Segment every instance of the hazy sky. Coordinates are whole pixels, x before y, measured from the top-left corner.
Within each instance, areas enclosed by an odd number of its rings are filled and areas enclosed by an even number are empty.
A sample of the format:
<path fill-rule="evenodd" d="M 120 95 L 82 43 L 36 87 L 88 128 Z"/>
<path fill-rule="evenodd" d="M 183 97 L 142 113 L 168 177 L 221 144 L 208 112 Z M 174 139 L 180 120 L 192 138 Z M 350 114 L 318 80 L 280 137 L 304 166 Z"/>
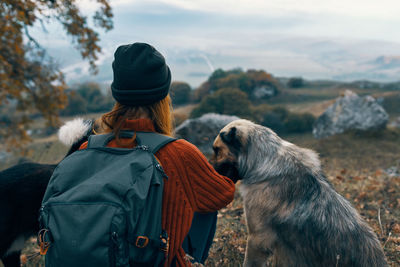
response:
<path fill-rule="evenodd" d="M 397 31 L 400 27 L 400 1 L 390 0 L 318 0 L 198 0 L 156 0 L 152 1 L 110 0 L 114 13 L 114 30 L 101 34 L 104 53 L 99 60 L 101 70 L 98 77 L 90 77 L 86 75 L 84 79 L 110 80 L 112 55 L 118 45 L 139 41 L 151 43 L 165 55 L 176 80 L 186 80 L 195 86 L 201 83 L 216 68 L 231 68 L 235 67 L 264 69 L 276 75 L 285 76 L 303 76 L 307 78 L 326 78 L 353 79 L 366 78 L 392 80 L 400 76 L 400 59 L 399 67 L 376 65 L 376 59 L 381 56 L 395 58 L 400 55 L 400 35 Z M 46 35 L 37 32 L 43 45 L 50 48 L 50 52 L 59 61 L 71 80 L 79 80 L 82 74 L 87 74 L 87 64 L 82 63 L 77 54 L 71 47 L 69 38 L 64 35 L 59 25 L 52 25 L 49 29 L 50 34 Z M 86 14 L 96 9 L 95 1 L 84 0 L 79 3 Z"/>

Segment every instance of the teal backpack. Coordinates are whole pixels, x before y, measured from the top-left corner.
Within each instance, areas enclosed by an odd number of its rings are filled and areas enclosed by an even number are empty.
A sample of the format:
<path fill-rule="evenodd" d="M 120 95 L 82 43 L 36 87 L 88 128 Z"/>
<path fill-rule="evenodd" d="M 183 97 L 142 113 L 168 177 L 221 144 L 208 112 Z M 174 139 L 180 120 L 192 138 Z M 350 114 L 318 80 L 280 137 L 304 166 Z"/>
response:
<path fill-rule="evenodd" d="M 105 147 L 114 136 L 110 134 L 89 136 L 87 149 L 76 151 L 62 161 L 55 170 L 51 178 L 43 199 L 39 220 L 41 227 L 38 237 L 41 248 L 42 254 L 46 254 L 45 261 L 47 267 L 92 267 L 147 266 L 162 266 L 168 254 L 168 236 L 161 226 L 161 219 L 163 188 L 163 178 L 167 178 L 163 169 L 154 155 L 162 146 L 176 139 L 155 133 L 136 132 L 137 147 L 130 149 Z M 123 132 L 120 137 L 132 137 L 134 132 Z"/>

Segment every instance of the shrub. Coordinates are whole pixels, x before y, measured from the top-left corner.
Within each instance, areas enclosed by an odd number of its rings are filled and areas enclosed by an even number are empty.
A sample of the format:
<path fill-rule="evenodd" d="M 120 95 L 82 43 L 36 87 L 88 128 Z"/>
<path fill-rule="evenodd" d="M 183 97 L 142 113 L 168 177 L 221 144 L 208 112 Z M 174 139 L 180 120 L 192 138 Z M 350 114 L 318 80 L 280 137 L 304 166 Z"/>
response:
<path fill-rule="evenodd" d="M 188 104 L 190 101 L 191 93 L 192 89 L 191 89 L 190 85 L 184 82 L 174 82 L 171 84 L 170 91 L 171 96 L 173 105 L 181 105 Z"/>
<path fill-rule="evenodd" d="M 314 122 L 315 122 L 315 118 L 312 114 L 306 113 L 303 114 L 289 113 L 284 122 L 285 130 L 288 133 L 302 133 L 312 131 L 312 127 Z"/>
<path fill-rule="evenodd" d="M 79 94 L 75 91 L 69 91 L 68 93 L 67 91 L 68 103 L 67 105 L 64 109 L 60 111 L 60 115 L 63 116 L 71 116 L 86 113 L 87 111 L 87 101 Z"/>
<path fill-rule="evenodd" d="M 294 78 L 290 78 L 287 84 L 288 87 L 293 88 L 299 88 L 304 86 L 304 81 L 302 77 L 292 77 Z"/>
<path fill-rule="evenodd" d="M 284 107 L 273 107 L 266 105 L 261 105 L 253 108 L 253 119 L 258 123 L 262 125 L 270 128 L 278 134 L 299 133 L 308 132 L 312 130 L 312 126 L 315 120 L 314 116 L 308 113 L 302 114 L 292 113 Z"/>
<path fill-rule="evenodd" d="M 114 102 L 111 96 L 112 95 L 109 95 L 105 96 L 101 91 L 100 85 L 96 83 L 91 82 L 89 83 L 84 83 L 78 86 L 76 90 L 78 94 L 79 94 L 86 100 L 87 104 L 87 112 L 100 112 L 108 110 L 112 108 Z"/>
<path fill-rule="evenodd" d="M 247 94 L 240 90 L 236 88 L 225 88 L 219 90 L 215 93 L 211 95 L 207 96 L 201 101 L 200 105 L 193 110 L 190 116 L 193 118 L 198 117 L 204 114 L 209 113 L 216 113 L 221 114 L 234 115 L 245 118 L 251 118 L 252 116 L 251 103 L 248 99 Z"/>
<path fill-rule="evenodd" d="M 280 84 L 272 75 L 262 70 L 249 70 L 246 72 L 240 69 L 236 69 L 225 71 L 218 69 L 211 75 L 207 81 L 194 91 L 194 101 L 198 102 L 202 100 L 204 97 L 224 88 L 237 88 L 246 93 L 250 99 L 257 101 L 261 99 L 267 99 L 280 93 Z"/>
<path fill-rule="evenodd" d="M 114 101 L 111 95 L 105 95 L 102 93 L 99 85 L 95 83 L 84 83 L 72 89 L 67 90 L 66 93 L 68 97 L 68 103 L 65 109 L 60 111 L 60 115 L 64 116 L 68 116 L 82 114 L 90 112 L 100 112 L 107 111 L 111 109 L 114 103 Z"/>
<path fill-rule="evenodd" d="M 394 94 L 396 95 L 392 95 L 384 97 L 383 103 L 382 105 L 387 112 L 391 115 L 396 115 L 400 114 L 400 94 Z"/>
<path fill-rule="evenodd" d="M 253 117 L 256 122 L 262 125 L 270 128 L 274 131 L 279 134 L 285 133 L 285 129 L 284 122 L 289 112 L 288 110 L 283 107 L 273 107 L 263 104 L 265 105 L 261 105 L 254 108 L 253 111 L 254 116 Z"/>
<path fill-rule="evenodd" d="M 208 81 L 203 83 L 200 86 L 193 91 L 191 101 L 197 103 L 201 102 L 201 100 L 205 98 L 207 96 L 211 94 L 210 89 L 210 84 Z"/>

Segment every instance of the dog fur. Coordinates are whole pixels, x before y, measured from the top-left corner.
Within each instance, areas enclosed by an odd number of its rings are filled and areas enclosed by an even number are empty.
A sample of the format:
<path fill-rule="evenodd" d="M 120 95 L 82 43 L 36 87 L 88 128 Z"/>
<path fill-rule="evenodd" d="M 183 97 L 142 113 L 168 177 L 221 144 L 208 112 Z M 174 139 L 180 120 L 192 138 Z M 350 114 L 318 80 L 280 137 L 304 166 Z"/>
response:
<path fill-rule="evenodd" d="M 56 166 L 55 164 L 41 164 L 29 162 L 25 162 L 14 166 L 0 172 L 0 257 L 5 267 L 20 267 L 20 254 L 26 240 L 30 237 L 34 235 L 39 231 L 38 214 L 43 196 L 50 178 Z M 86 141 L 91 133 L 91 125 L 92 121 L 86 121 L 79 119 L 68 123 L 60 129 L 59 134 L 60 141 L 71 146 L 66 156 L 79 149 L 79 146 Z"/>
<path fill-rule="evenodd" d="M 267 258 L 272 254 L 275 266 L 293 267 L 328 266 L 377 267 L 388 266 L 381 246 L 376 235 L 347 200 L 335 191 L 322 172 L 318 155 L 312 150 L 301 148 L 280 138 L 270 129 L 245 120 L 238 120 L 232 122 L 221 130 L 213 145 L 214 156 L 211 161 L 219 172 L 236 180 L 241 178 L 241 193 L 243 197 L 245 214 L 247 222 L 248 235 L 244 266 L 266 266 Z"/>

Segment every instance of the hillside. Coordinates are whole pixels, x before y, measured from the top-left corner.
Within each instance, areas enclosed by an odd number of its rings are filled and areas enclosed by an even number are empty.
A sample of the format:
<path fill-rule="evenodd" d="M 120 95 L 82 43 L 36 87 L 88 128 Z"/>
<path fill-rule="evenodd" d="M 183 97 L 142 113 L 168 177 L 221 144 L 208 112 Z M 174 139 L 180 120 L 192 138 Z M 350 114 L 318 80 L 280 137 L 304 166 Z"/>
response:
<path fill-rule="evenodd" d="M 391 176 L 385 171 L 391 167 L 400 168 L 400 130 L 388 129 L 374 134 L 363 134 L 351 132 L 319 140 L 314 139 L 309 132 L 298 134 L 284 133 L 284 138 L 298 145 L 316 150 L 320 155 L 324 170 L 329 180 L 337 190 L 351 202 L 374 229 L 378 235 L 391 266 L 400 266 L 400 176 Z M 308 81 L 299 88 L 291 88 L 286 86 L 287 79 L 278 79 L 282 85 L 280 94 L 264 101 L 271 106 L 282 106 L 294 113 L 302 113 L 306 112 L 319 116 L 334 100 L 340 94 L 347 89 L 351 89 L 361 95 L 372 95 L 380 100 L 392 119 L 400 115 L 400 89 L 395 85 L 362 82 L 350 83 L 344 83 L 332 81 Z M 234 202 L 220 211 L 217 232 L 206 266 L 240 266 L 244 256 L 246 240 L 246 231 L 240 194 L 237 193 Z M 35 136 L 26 158 L 37 162 L 48 163 L 55 163 L 62 159 L 68 148 L 59 143 L 55 134 L 47 136 Z M 177 107 L 174 113 L 177 125 L 189 117 L 191 111 L 199 105 L 197 102 Z M 0 170 L 18 162 L 18 157 L 12 157 L 0 162 Z M 34 122 L 32 130 L 44 129 L 44 122 L 39 119 Z M 28 262 L 26 266 L 43 266 L 43 261 L 36 259 Z M 25 255 L 31 255 L 36 249 L 33 243 L 26 247 Z M 86 118 L 97 118 L 102 113 L 89 113 L 82 116 Z M 69 120 L 74 117 L 62 117 L 63 122 Z"/>

